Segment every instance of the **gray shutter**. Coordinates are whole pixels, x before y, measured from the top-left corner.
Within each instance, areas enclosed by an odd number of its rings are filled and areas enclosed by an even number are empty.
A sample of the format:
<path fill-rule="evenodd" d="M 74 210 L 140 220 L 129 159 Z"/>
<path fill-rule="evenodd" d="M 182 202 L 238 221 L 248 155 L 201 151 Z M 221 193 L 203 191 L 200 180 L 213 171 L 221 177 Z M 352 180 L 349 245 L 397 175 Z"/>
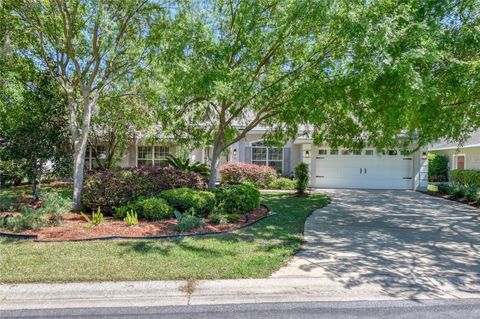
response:
<path fill-rule="evenodd" d="M 245 162 L 248 163 L 252 163 L 252 148 L 247 146 L 246 148 L 245 146 Z"/>
<path fill-rule="evenodd" d="M 290 165 L 291 159 L 291 148 L 289 147 L 285 147 L 283 151 L 283 161 L 284 159 L 283 166 L 283 175 L 285 176 L 289 176 L 291 173 L 291 163 Z"/>

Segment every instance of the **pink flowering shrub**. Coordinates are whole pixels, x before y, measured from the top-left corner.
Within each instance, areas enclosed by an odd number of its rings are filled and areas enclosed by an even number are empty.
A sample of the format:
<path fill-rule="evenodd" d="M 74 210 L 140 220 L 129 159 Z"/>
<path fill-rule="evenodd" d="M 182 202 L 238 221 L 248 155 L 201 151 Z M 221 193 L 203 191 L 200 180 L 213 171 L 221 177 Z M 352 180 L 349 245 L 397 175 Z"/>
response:
<path fill-rule="evenodd" d="M 272 167 L 253 164 L 244 163 L 236 162 L 230 162 L 224 164 L 220 166 L 219 170 L 221 177 L 222 182 L 233 184 L 238 184 L 246 181 L 251 182 L 255 184 L 259 187 L 264 188 L 270 183 L 277 177 L 277 172 Z"/>

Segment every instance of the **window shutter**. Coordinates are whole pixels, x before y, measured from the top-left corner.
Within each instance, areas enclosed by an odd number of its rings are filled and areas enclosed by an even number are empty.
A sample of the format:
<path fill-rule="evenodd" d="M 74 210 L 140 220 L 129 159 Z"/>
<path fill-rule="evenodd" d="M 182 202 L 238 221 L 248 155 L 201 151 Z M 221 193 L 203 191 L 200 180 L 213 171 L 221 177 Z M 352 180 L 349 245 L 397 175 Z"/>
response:
<path fill-rule="evenodd" d="M 288 176 L 291 174 L 291 170 L 290 169 L 291 165 L 290 164 L 291 152 L 291 148 L 289 147 L 285 147 L 283 151 L 283 175 Z"/>
<path fill-rule="evenodd" d="M 245 162 L 248 163 L 252 163 L 252 148 L 248 146 L 246 147 L 245 148 Z"/>

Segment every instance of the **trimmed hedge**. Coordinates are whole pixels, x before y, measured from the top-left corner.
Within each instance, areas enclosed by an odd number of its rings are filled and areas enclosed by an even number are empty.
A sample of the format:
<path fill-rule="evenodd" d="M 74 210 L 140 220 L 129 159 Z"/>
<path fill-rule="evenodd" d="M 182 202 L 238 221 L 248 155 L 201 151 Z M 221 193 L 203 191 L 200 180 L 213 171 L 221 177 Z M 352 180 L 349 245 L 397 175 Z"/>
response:
<path fill-rule="evenodd" d="M 429 175 L 428 178 L 430 182 L 444 182 L 448 181 L 448 160 L 445 156 L 432 153 L 428 153 L 428 171 Z"/>
<path fill-rule="evenodd" d="M 454 184 L 471 187 L 478 188 L 480 188 L 480 170 L 455 169 L 450 172 L 451 179 Z"/>
<path fill-rule="evenodd" d="M 261 188 L 266 188 L 268 184 L 272 182 L 277 176 L 277 172 L 272 167 L 261 165 L 252 164 L 237 162 L 230 162 L 224 164 L 220 166 L 219 170 L 221 177 L 222 182 L 230 184 L 238 184 L 242 183 L 246 181 L 251 182 Z"/>
<path fill-rule="evenodd" d="M 256 188 L 245 184 L 238 185 L 222 186 L 218 187 L 214 190 L 215 194 L 216 205 L 222 208 L 226 214 L 245 214 L 250 212 L 260 204 L 260 192 Z"/>
<path fill-rule="evenodd" d="M 174 210 L 164 199 L 157 197 L 152 197 L 154 198 L 141 199 L 118 208 L 115 208 L 114 218 L 119 220 L 123 220 L 126 216 L 128 212 L 132 211 L 138 214 L 138 217 L 148 220 L 159 220 L 171 218 L 174 216 Z"/>
<path fill-rule="evenodd" d="M 267 185 L 268 189 L 277 190 L 295 190 L 296 188 L 296 181 L 288 178 L 282 177 L 281 177 L 274 180 L 270 183 Z"/>
<path fill-rule="evenodd" d="M 104 170 L 87 173 L 85 178 L 82 199 L 83 204 L 87 209 L 96 210 L 99 206 L 103 212 L 113 213 L 113 207 L 121 207 L 142 197 L 146 198 L 158 196 L 162 191 L 175 188 L 186 187 L 194 189 L 203 189 L 205 186 L 205 179 L 199 173 L 187 172 L 169 166 L 160 168 L 154 167 Z"/>
<path fill-rule="evenodd" d="M 164 199 L 167 203 L 177 210 L 181 212 L 185 212 L 193 208 L 196 214 L 202 216 L 206 216 L 213 210 L 215 203 L 215 196 L 212 192 L 206 191 L 200 191 L 187 188 L 178 188 L 165 191 L 160 194 L 160 197 Z"/>

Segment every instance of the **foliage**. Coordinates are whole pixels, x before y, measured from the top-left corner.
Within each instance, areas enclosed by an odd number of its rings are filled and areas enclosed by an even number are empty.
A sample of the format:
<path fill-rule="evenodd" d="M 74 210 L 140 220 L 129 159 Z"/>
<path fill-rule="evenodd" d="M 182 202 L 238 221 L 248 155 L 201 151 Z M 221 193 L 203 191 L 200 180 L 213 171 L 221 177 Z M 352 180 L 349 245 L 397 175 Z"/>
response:
<path fill-rule="evenodd" d="M 166 160 L 167 163 L 175 168 L 188 172 L 194 172 L 206 177 L 210 176 L 210 170 L 207 164 L 197 162 L 191 162 L 188 156 L 176 156 L 169 154 Z"/>
<path fill-rule="evenodd" d="M 448 182 L 448 160 L 446 156 L 436 154 L 432 153 L 428 153 L 428 177 L 430 182 Z"/>
<path fill-rule="evenodd" d="M 176 189 L 166 190 L 160 194 L 160 197 L 164 199 L 170 205 L 175 209 L 181 212 L 185 212 L 194 208 L 195 212 L 202 216 L 207 216 L 212 210 L 215 204 L 215 195 L 208 191 L 200 191 L 192 189 L 186 188 L 178 188 Z"/>
<path fill-rule="evenodd" d="M 140 215 L 144 218 L 148 220 L 152 220 L 152 221 L 172 218 L 174 210 L 163 198 L 149 198 L 142 200 L 137 204 L 141 207 Z"/>
<path fill-rule="evenodd" d="M 218 213 L 212 213 L 207 217 L 209 217 L 209 221 L 214 224 L 220 224 L 225 221 L 225 216 L 222 215 Z"/>
<path fill-rule="evenodd" d="M 296 188 L 296 181 L 288 178 L 282 177 L 275 179 L 267 185 L 268 190 L 269 189 L 278 190 L 295 190 Z"/>
<path fill-rule="evenodd" d="M 99 207 L 96 212 L 92 212 L 92 216 L 91 220 L 90 217 L 84 213 L 82 211 L 81 214 L 83 218 L 84 218 L 87 223 L 87 225 L 85 226 L 89 227 L 102 224 L 104 220 L 104 216 Z"/>
<path fill-rule="evenodd" d="M 196 228 L 200 227 L 204 225 L 204 220 L 195 216 L 195 211 L 194 209 L 190 209 L 190 210 L 184 213 L 183 214 L 177 211 L 174 212 L 175 216 L 177 220 L 177 223 L 174 228 L 177 231 L 182 233 L 187 232 L 195 228 Z"/>
<path fill-rule="evenodd" d="M 153 167 L 105 170 L 95 172 L 91 172 L 86 175 L 83 196 L 83 205 L 89 209 L 93 209 L 99 207 L 105 212 L 111 214 L 114 207 L 120 207 L 132 202 L 142 197 L 145 198 L 158 196 L 162 191 L 175 188 L 186 187 L 194 189 L 203 189 L 205 183 L 203 177 L 197 173 L 185 172 L 169 166 L 161 168 Z"/>
<path fill-rule="evenodd" d="M 225 217 L 228 222 L 231 223 L 236 223 L 241 219 L 241 215 L 239 214 L 227 214 Z"/>
<path fill-rule="evenodd" d="M 243 184 L 241 185 L 221 186 L 216 188 L 214 192 L 217 205 L 222 205 L 223 210 L 227 214 L 243 214 L 251 212 L 255 208 L 259 205 L 260 201 L 260 193 L 257 189 L 253 187 L 248 185 Z"/>
<path fill-rule="evenodd" d="M 302 162 L 299 162 L 295 167 L 295 171 L 296 185 L 295 189 L 296 189 L 298 194 L 304 194 L 308 186 L 309 178 L 309 168 L 307 164 Z"/>
<path fill-rule="evenodd" d="M 479 189 L 480 189 L 480 170 L 455 169 L 450 172 L 452 182 L 459 185 L 464 186 L 468 186 L 475 187 Z"/>
<path fill-rule="evenodd" d="M 268 166 L 262 165 L 251 164 L 239 162 L 229 162 L 220 166 L 219 171 L 221 176 L 221 180 L 226 183 L 235 184 L 239 184 L 247 181 L 254 183 L 257 187 L 264 188 L 276 178 L 277 174 L 274 168 Z"/>
<path fill-rule="evenodd" d="M 114 219 L 118 220 L 122 220 L 126 217 L 128 212 L 132 211 L 138 213 L 142 211 L 142 207 L 141 203 L 143 199 L 141 198 L 136 201 L 132 202 L 120 207 L 114 207 L 114 213 L 113 215 Z"/>
<path fill-rule="evenodd" d="M 124 217 L 124 222 L 125 222 L 127 226 L 133 226 L 138 224 L 138 215 L 136 212 L 132 211 L 128 212 L 127 211 L 125 218 Z"/>
<path fill-rule="evenodd" d="M 27 230 L 34 229 L 32 230 L 38 229 L 44 226 L 48 223 L 48 219 L 46 217 L 41 211 L 35 210 L 27 206 L 20 207 L 21 215 L 13 216 L 8 215 L 0 220 L 2 221 L 0 226 L 12 231 L 17 232 L 21 232 Z"/>
<path fill-rule="evenodd" d="M 23 175 L 22 162 L 10 160 L 8 161 L 0 160 L 0 186 L 3 187 L 12 186 L 16 186 L 20 185 L 23 179 Z"/>
<path fill-rule="evenodd" d="M 39 210 L 45 214 L 50 214 L 52 220 L 54 225 L 60 224 L 62 215 L 69 212 L 72 206 L 71 201 L 67 199 L 59 194 L 55 192 L 45 192 L 41 194 L 42 202 L 42 206 Z"/>

